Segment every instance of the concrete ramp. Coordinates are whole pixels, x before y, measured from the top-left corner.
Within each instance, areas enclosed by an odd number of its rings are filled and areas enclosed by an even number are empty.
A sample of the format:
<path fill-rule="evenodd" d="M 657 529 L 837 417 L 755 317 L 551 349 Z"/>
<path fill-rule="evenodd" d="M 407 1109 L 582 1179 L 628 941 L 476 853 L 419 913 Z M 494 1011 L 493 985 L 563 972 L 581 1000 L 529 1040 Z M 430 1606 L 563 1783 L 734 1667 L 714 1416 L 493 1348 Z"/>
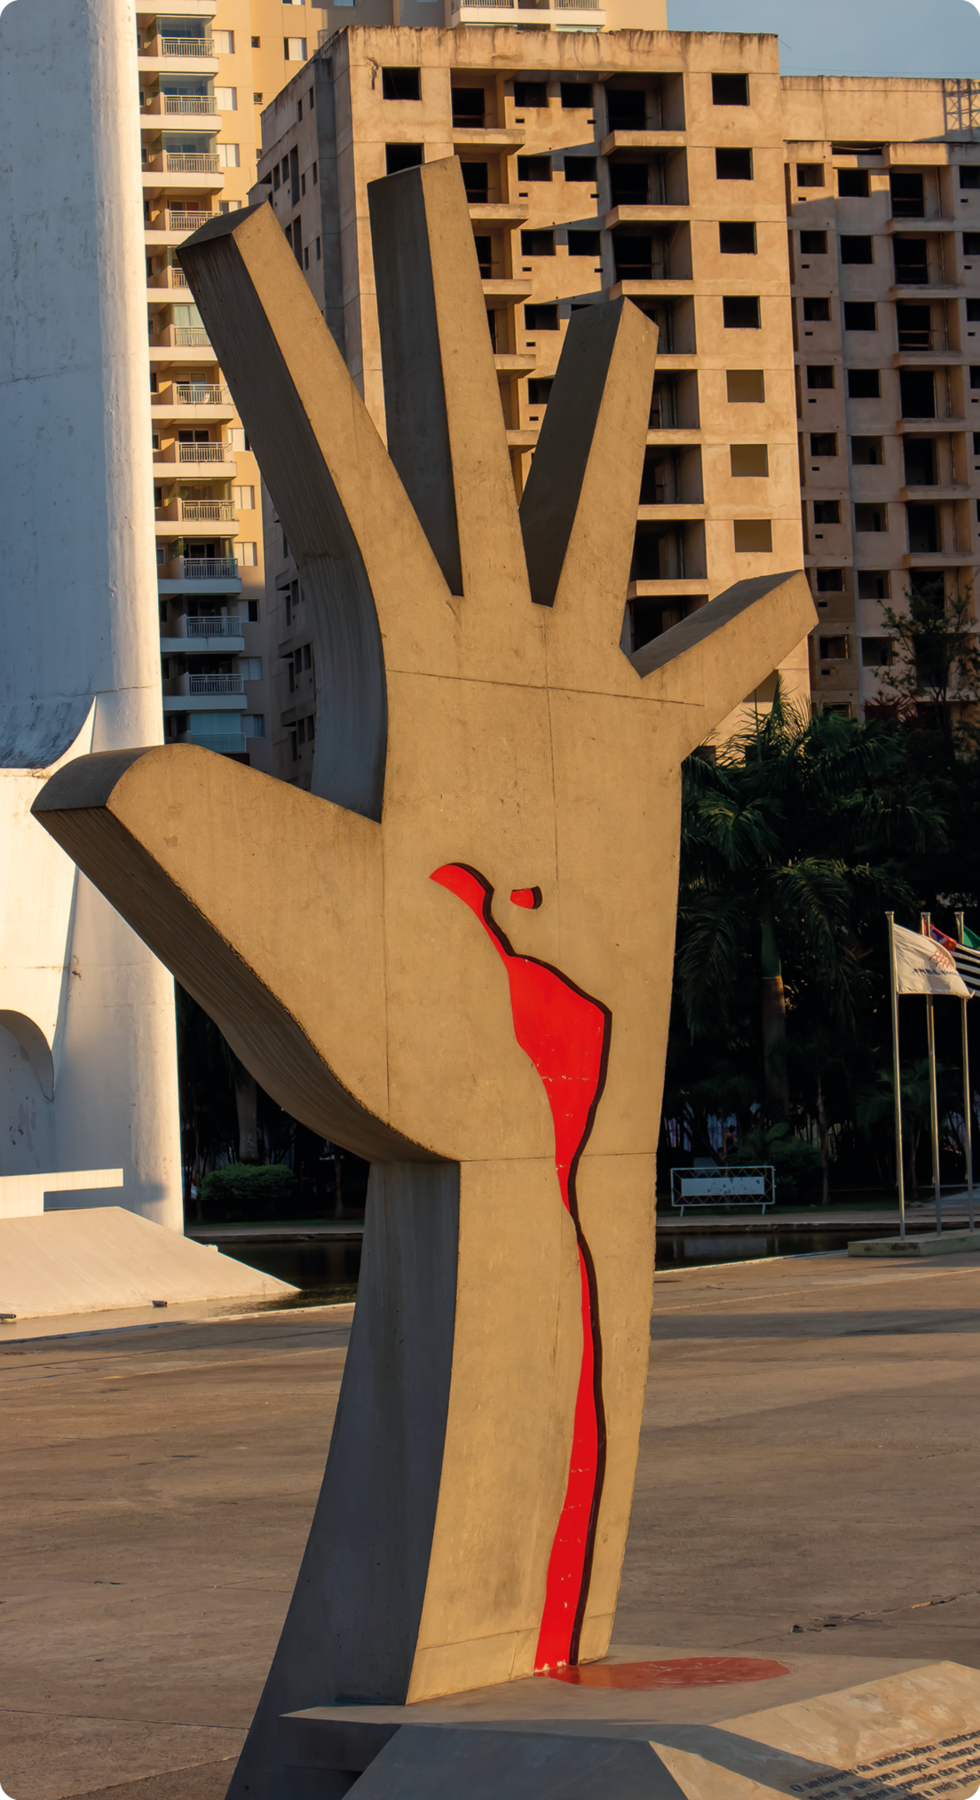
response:
<path fill-rule="evenodd" d="M 239 1298 L 274 1299 L 297 1291 L 287 1283 L 261 1273 L 209 1247 L 202 1246 L 121 1207 L 111 1206 L 46 1213 L 40 1216 L 0 1219 L 0 1312 L 28 1318 L 149 1306 L 153 1301 L 181 1302 Z"/>

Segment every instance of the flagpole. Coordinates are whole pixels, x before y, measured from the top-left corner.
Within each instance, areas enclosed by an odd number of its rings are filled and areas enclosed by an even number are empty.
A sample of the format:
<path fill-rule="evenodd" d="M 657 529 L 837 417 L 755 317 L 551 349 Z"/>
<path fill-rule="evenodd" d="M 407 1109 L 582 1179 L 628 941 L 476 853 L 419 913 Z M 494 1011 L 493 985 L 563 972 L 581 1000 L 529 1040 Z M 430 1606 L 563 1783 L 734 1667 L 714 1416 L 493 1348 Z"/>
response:
<path fill-rule="evenodd" d="M 964 1118 L 966 1142 L 966 1166 L 968 1190 L 969 1220 L 969 1230 L 974 1231 L 974 1201 L 972 1147 L 972 1098 L 970 1077 L 967 1010 L 968 1000 L 961 999 L 961 1015 L 964 1097 Z M 957 939 L 961 945 L 965 944 L 964 915 L 961 910 L 956 913 Z"/>
<path fill-rule="evenodd" d="M 933 994 L 926 995 L 927 1003 L 927 1040 L 929 1067 L 933 1178 L 937 1224 L 937 1236 L 942 1234 L 941 1196 L 940 1183 L 938 1111 Z M 930 939 L 931 913 L 921 913 L 921 934 Z"/>
<path fill-rule="evenodd" d="M 894 912 L 887 912 L 888 925 L 893 1040 L 893 1063 L 895 1124 L 898 1192 L 900 1216 L 900 1235 L 904 1238 L 906 1234 L 901 1104 L 900 1085 L 899 1021 L 896 960 L 894 933 Z"/>

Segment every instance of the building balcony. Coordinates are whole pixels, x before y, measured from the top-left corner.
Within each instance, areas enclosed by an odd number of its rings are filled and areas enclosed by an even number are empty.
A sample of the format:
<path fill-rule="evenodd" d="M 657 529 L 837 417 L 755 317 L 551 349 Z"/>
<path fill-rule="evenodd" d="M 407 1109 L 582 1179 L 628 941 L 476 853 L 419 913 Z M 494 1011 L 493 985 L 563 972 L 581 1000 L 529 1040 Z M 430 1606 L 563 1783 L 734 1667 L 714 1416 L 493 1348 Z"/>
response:
<path fill-rule="evenodd" d="M 483 224 L 499 224 L 512 225 L 522 223 L 528 219 L 530 210 L 526 202 L 509 202 L 501 200 L 489 200 L 485 202 L 470 202 L 468 209 L 470 218 L 474 225 Z"/>
<path fill-rule="evenodd" d="M 213 39 L 157 39 L 151 41 L 138 51 L 138 67 L 140 74 L 175 74 L 183 71 L 216 76 L 220 69 L 218 57 L 214 54 Z M 190 43 L 195 48 L 189 51 L 182 48 Z"/>
<path fill-rule="evenodd" d="M 502 352 L 494 354 L 494 363 L 496 371 L 504 373 L 525 373 L 532 372 L 537 366 L 537 356 L 531 352 Z"/>
<path fill-rule="evenodd" d="M 141 182 L 144 198 L 161 200 L 169 190 L 179 182 L 183 194 L 199 194 L 209 197 L 220 192 L 224 185 L 225 173 L 224 169 L 211 170 L 192 170 L 179 175 L 164 167 L 162 158 L 157 157 L 142 163 Z M 210 158 L 201 157 L 200 161 L 205 162 Z M 203 218 L 198 218 L 197 223 L 205 222 Z"/>
<path fill-rule="evenodd" d="M 221 114 L 214 96 L 200 95 L 168 95 L 158 94 L 141 106 L 140 112 L 142 129 L 160 130 L 159 120 L 167 116 L 194 117 L 217 132 L 221 126 Z"/>
<path fill-rule="evenodd" d="M 523 299 L 529 297 L 533 290 L 532 280 L 526 277 L 518 278 L 488 277 L 482 280 L 483 292 L 486 298 L 507 299 Z"/>
<path fill-rule="evenodd" d="M 233 558 L 211 558 L 176 556 L 158 567 L 158 589 L 162 596 L 183 594 L 192 596 L 224 594 L 239 595 L 242 587 L 237 560 Z"/>
<path fill-rule="evenodd" d="M 968 420 L 964 417 L 941 417 L 935 416 L 931 418 L 902 418 L 896 421 L 894 428 L 899 435 L 912 435 L 963 432 L 973 429 L 978 424 L 978 420 Z"/>
<path fill-rule="evenodd" d="M 194 232 L 209 222 L 214 215 L 209 211 L 188 211 L 168 208 L 166 212 L 166 229 L 171 232 L 188 234 Z"/>
<path fill-rule="evenodd" d="M 618 225 L 649 223 L 671 224 L 676 222 L 689 221 L 693 215 L 690 205 L 682 205 L 621 203 L 613 207 L 604 217 L 603 224 L 606 229 L 612 229 Z"/>
<path fill-rule="evenodd" d="M 243 654 L 245 649 L 242 621 L 234 615 L 190 616 L 185 614 L 178 617 L 174 635 L 161 636 L 160 645 L 162 654 L 181 654 L 185 656 L 225 654 Z"/>
<path fill-rule="evenodd" d="M 185 272 L 177 267 L 169 266 L 157 273 L 148 285 L 147 296 L 149 304 L 163 304 L 167 295 L 176 291 L 186 296 L 190 294 L 189 284 Z"/>
<path fill-rule="evenodd" d="M 667 576 L 659 579 L 640 579 L 632 581 L 627 586 L 627 600 L 649 598 L 654 599 L 674 595 L 690 599 L 708 600 L 706 578 L 684 578 Z"/>
<path fill-rule="evenodd" d="M 664 499 L 658 498 L 656 502 L 640 504 L 637 509 L 637 520 L 642 521 L 659 521 L 668 513 L 671 521 L 704 520 L 709 515 L 705 502 L 693 503 L 678 501 L 668 497 L 664 489 Z"/>
<path fill-rule="evenodd" d="M 213 421 L 229 420 L 235 417 L 235 408 L 228 392 L 217 384 L 205 383 L 197 384 L 171 383 L 169 387 L 151 396 L 151 415 L 154 421 L 186 419 L 200 425 Z"/>
<path fill-rule="evenodd" d="M 230 445 L 223 443 L 171 444 L 167 451 L 154 451 L 153 475 L 155 479 L 173 480 L 175 473 L 175 465 L 186 467 L 194 466 L 204 479 L 217 481 L 232 477 L 237 473 L 237 466 Z"/>
<path fill-rule="evenodd" d="M 210 353 L 212 360 L 216 360 L 214 351 L 205 328 L 200 326 L 179 326 L 169 325 L 158 328 L 151 339 L 150 349 L 181 348 L 207 349 Z"/>
<path fill-rule="evenodd" d="M 454 0 L 451 12 L 451 24 L 455 26 L 505 23 L 526 28 L 569 30 L 582 29 L 597 31 L 605 26 L 605 10 L 593 0 L 536 0 L 497 0 Z"/>
<path fill-rule="evenodd" d="M 526 134 L 523 127 L 482 127 L 475 125 L 453 126 L 452 139 L 454 150 L 462 148 L 481 148 L 490 151 L 496 150 L 513 151 L 523 146 Z"/>
<path fill-rule="evenodd" d="M 248 741 L 244 735 L 232 732 L 217 734 L 196 734 L 188 732 L 180 735 L 179 742 L 208 750 L 215 753 L 241 756 L 247 753 Z M 329 34 L 321 33 L 321 37 Z"/>
<path fill-rule="evenodd" d="M 972 564 L 976 559 L 972 550 L 952 548 L 948 550 L 906 552 L 902 558 L 902 567 L 906 569 L 934 569 L 939 570 L 949 567 L 963 567 Z"/>
<path fill-rule="evenodd" d="M 191 524 L 212 523 L 222 523 L 228 527 L 222 535 L 232 535 L 237 533 L 239 525 L 233 502 L 221 499 L 190 499 L 176 498 L 168 504 L 155 509 L 158 537 L 167 536 L 167 526 L 182 522 Z"/>
<path fill-rule="evenodd" d="M 604 297 L 609 300 L 624 298 L 641 298 L 659 296 L 690 296 L 693 292 L 693 280 L 635 276 L 619 275 Z M 671 367 L 677 366 L 672 359 Z"/>
<path fill-rule="evenodd" d="M 687 139 L 684 132 L 641 129 L 616 129 L 603 139 L 600 147 L 602 155 L 607 157 L 621 151 L 686 147 Z"/>
<path fill-rule="evenodd" d="M 186 672 L 177 678 L 175 685 L 178 694 L 190 697 L 207 697 L 227 700 L 244 696 L 244 678 L 238 674 L 199 674 Z"/>

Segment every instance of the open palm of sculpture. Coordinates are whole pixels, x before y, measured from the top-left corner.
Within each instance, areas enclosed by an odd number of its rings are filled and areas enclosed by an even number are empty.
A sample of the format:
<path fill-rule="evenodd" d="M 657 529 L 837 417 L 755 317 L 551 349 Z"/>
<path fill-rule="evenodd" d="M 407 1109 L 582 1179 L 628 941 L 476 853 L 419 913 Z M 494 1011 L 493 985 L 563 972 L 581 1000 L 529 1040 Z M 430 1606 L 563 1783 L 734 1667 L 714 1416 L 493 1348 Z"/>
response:
<path fill-rule="evenodd" d="M 200 231 L 182 258 L 298 565 L 319 691 L 313 794 L 277 783 L 202 751 L 166 749 L 116 761 L 98 802 L 114 827 L 86 835 L 80 822 L 94 802 L 51 787 L 42 818 L 208 1009 L 264 1087 L 316 1130 L 383 1165 L 458 1163 L 461 1173 L 453 1385 L 469 1415 L 457 1420 L 459 1458 L 444 1460 L 440 1498 L 458 1546 L 531 1564 L 537 1623 L 511 1667 L 544 1667 L 603 1652 L 615 1601 L 643 1390 L 652 1269 L 654 1174 L 674 935 L 681 761 L 806 634 L 813 606 L 798 577 L 744 585 L 631 657 L 620 647 L 656 353 L 656 328 L 626 300 L 574 314 L 519 509 L 460 170 L 454 160 L 376 182 L 371 197 L 388 446 L 385 450 L 271 212 L 265 205 Z M 501 1485 L 499 1503 L 473 1491 L 489 1456 Z M 516 1496 L 538 1472 L 524 1512 Z"/>

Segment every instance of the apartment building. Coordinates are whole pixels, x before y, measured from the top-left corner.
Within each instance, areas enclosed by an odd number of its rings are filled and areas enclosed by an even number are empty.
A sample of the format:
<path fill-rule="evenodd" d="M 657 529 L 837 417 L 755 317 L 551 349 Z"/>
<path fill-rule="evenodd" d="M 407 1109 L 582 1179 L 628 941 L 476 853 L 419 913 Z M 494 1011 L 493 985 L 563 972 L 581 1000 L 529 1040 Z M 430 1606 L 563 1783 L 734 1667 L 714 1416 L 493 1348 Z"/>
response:
<path fill-rule="evenodd" d="M 812 685 L 817 703 L 859 716 L 880 691 L 880 671 L 892 654 L 881 603 L 901 609 L 913 589 L 938 596 L 974 592 L 980 527 L 980 86 L 969 82 L 789 78 L 783 83 L 806 559 L 821 619 L 812 641 Z"/>
<path fill-rule="evenodd" d="M 195 742 L 270 770 L 268 674 L 262 648 L 265 577 L 259 471 L 180 266 L 180 243 L 216 211 L 240 209 L 255 178 L 261 110 L 312 51 L 325 19 L 323 8 L 274 0 L 219 0 L 182 0 L 178 14 L 137 9 L 144 216 L 155 505 L 165 734 L 169 741 Z"/>
<path fill-rule="evenodd" d="M 457 153 L 462 165 L 517 492 L 521 493 L 572 310 L 626 295 L 658 322 L 660 342 L 623 639 L 635 648 L 739 580 L 802 566 L 796 407 L 784 182 L 782 98 L 776 38 L 625 30 L 611 32 L 353 27 L 330 39 L 266 110 L 255 200 L 268 197 L 380 431 L 384 431 L 384 404 L 368 213 L 367 184 L 387 173 Z M 312 623 L 278 522 L 270 512 L 267 534 L 273 768 L 282 778 L 310 785 L 316 678 Z M 783 671 L 791 693 L 807 692 L 806 645 Z"/>

